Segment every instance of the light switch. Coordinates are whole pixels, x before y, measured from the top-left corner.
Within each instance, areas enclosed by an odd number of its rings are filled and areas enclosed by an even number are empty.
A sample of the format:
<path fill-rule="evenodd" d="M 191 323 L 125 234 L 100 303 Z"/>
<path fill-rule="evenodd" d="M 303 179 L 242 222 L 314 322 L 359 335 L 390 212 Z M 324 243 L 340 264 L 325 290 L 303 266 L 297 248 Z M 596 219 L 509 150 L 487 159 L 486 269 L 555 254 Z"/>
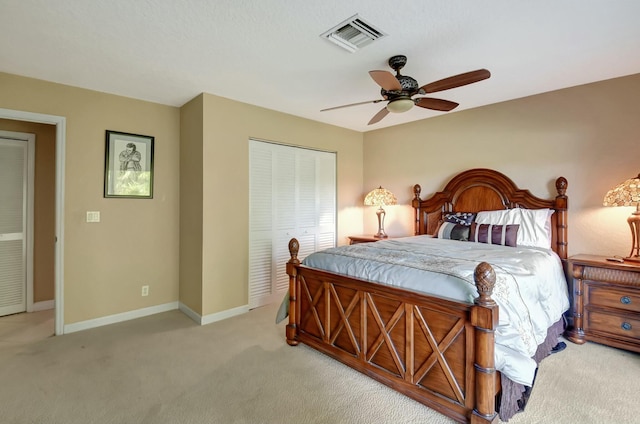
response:
<path fill-rule="evenodd" d="M 100 212 L 98 211 L 87 211 L 86 214 L 86 222 L 89 223 L 96 223 L 100 222 Z"/>

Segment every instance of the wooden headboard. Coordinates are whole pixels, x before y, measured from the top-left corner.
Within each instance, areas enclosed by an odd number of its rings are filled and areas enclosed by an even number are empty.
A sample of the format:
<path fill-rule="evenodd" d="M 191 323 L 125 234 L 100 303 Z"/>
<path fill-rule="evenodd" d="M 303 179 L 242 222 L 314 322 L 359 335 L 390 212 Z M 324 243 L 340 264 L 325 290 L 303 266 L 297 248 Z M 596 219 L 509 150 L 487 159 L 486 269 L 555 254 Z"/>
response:
<path fill-rule="evenodd" d="M 412 202 L 415 218 L 415 235 L 434 234 L 442 217 L 442 213 L 453 212 L 474 212 L 517 208 L 537 209 L 548 208 L 556 211 L 551 217 L 552 239 L 552 249 L 563 259 L 567 259 L 567 211 L 568 199 L 566 195 L 567 181 L 564 177 L 557 178 L 555 184 L 558 195 L 552 199 L 542 199 L 531 194 L 529 190 L 518 188 L 512 180 L 500 172 L 491 169 L 477 168 L 465 171 L 455 176 L 448 182 L 443 190 L 424 200 L 420 199 L 421 187 L 417 183 L 414 187 L 414 198 Z"/>

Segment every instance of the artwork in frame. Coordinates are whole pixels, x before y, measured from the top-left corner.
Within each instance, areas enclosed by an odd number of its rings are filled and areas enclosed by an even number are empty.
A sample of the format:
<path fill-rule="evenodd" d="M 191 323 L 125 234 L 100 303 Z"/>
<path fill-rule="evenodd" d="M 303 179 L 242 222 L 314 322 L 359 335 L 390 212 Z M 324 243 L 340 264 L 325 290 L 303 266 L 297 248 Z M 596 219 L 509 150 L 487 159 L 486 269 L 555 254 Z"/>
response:
<path fill-rule="evenodd" d="M 154 147 L 154 138 L 155 137 L 107 130 L 106 135 L 105 162 L 104 189 L 104 198 L 136 198 L 149 199 L 153 198 L 153 169 Z"/>

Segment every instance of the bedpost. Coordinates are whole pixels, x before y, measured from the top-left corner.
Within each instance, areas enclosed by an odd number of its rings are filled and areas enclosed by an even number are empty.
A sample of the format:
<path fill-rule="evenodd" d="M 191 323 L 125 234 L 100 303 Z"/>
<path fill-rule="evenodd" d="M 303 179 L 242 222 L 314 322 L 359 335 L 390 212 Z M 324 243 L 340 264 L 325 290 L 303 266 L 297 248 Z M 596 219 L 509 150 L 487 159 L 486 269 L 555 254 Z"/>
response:
<path fill-rule="evenodd" d="M 298 311 L 296 307 L 297 289 L 297 266 L 301 263 L 297 257 L 299 250 L 299 243 L 296 238 L 292 238 L 289 243 L 288 247 L 291 259 L 286 263 L 286 272 L 289 276 L 289 323 L 286 327 L 286 339 L 288 344 L 292 346 L 298 345 L 297 334 L 298 327 L 297 326 L 297 313 Z"/>
<path fill-rule="evenodd" d="M 557 247 L 556 251 L 561 259 L 567 259 L 568 255 L 567 248 L 568 243 L 567 236 L 567 215 L 568 199 L 565 193 L 568 185 L 566 178 L 562 177 L 557 178 L 555 185 L 558 195 L 555 199 L 555 208 L 557 216 L 556 218 L 557 226 Z"/>
<path fill-rule="evenodd" d="M 493 269 L 487 262 L 482 262 L 475 269 L 474 278 L 479 295 L 475 300 L 471 312 L 471 323 L 475 328 L 475 361 L 474 365 L 475 375 L 475 402 L 470 421 L 473 424 L 497 423 L 498 416 L 495 410 L 496 380 L 495 359 L 494 355 L 495 345 L 494 333 L 498 323 L 498 307 L 491 295 L 497 278 Z"/>
<path fill-rule="evenodd" d="M 420 200 L 421 187 L 418 183 L 413 186 L 414 197 L 412 200 L 412 205 L 414 209 L 414 235 L 418 235 L 422 234 L 421 230 L 421 226 L 420 205 Z"/>

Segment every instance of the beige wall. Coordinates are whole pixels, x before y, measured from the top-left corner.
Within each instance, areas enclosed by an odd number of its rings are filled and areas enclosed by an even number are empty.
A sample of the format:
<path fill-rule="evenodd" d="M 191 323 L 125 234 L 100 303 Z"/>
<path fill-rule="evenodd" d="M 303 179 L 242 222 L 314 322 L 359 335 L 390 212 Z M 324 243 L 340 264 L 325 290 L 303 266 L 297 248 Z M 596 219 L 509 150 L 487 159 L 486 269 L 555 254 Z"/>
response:
<path fill-rule="evenodd" d="M 56 139 L 55 126 L 51 125 L 29 122 L 0 119 L 0 130 L 34 134 L 36 138 L 34 181 L 34 231 L 33 254 L 33 303 L 53 300 L 55 295 L 54 275 L 55 227 L 55 145 Z"/>
<path fill-rule="evenodd" d="M 181 107 L 180 177 L 180 258 L 179 266 L 180 270 L 180 283 L 179 290 L 181 302 L 195 312 L 202 315 L 202 281 L 203 259 L 202 251 L 203 233 L 203 110 L 203 94 Z"/>
<path fill-rule="evenodd" d="M 253 138 L 337 152 L 338 230 L 338 244 L 345 244 L 347 235 L 362 232 L 362 213 L 358 199 L 362 191 L 363 165 L 362 133 L 343 129 L 211 95 L 204 94 L 203 167 L 203 227 L 202 254 L 203 260 L 202 275 L 203 315 L 210 314 L 248 304 L 248 258 L 249 162 L 248 139 Z"/>
<path fill-rule="evenodd" d="M 0 73 L 0 108 L 66 117 L 66 138 L 64 204 L 64 309 L 65 325 L 178 300 L 179 210 L 179 166 L 180 110 L 176 108 L 38 80 Z M 106 129 L 155 136 L 154 200 L 104 199 L 103 192 L 105 134 Z M 97 224 L 85 223 L 86 211 L 100 211 L 102 222 Z M 141 298 L 140 293 L 142 284 L 150 285 L 150 296 Z"/>
<path fill-rule="evenodd" d="M 569 213 L 569 254 L 585 253 L 627 255 L 631 247 L 631 236 L 626 220 L 634 208 L 604 208 L 601 203 L 607 190 L 640 172 L 638 146 L 640 130 L 640 74 L 543 94 L 475 109 L 458 112 L 408 124 L 364 133 L 364 192 L 380 184 L 392 190 L 397 195 L 400 206 L 387 207 L 386 231 L 391 235 L 411 234 L 413 230 L 410 203 L 413 184 L 420 183 L 424 197 L 442 188 L 450 177 L 463 170 L 475 167 L 494 168 L 511 177 L 516 184 L 542 197 L 556 195 L 553 183 L 556 177 L 563 176 L 568 179 Z M 366 210 L 364 223 L 366 232 L 376 232 L 375 212 Z"/>

